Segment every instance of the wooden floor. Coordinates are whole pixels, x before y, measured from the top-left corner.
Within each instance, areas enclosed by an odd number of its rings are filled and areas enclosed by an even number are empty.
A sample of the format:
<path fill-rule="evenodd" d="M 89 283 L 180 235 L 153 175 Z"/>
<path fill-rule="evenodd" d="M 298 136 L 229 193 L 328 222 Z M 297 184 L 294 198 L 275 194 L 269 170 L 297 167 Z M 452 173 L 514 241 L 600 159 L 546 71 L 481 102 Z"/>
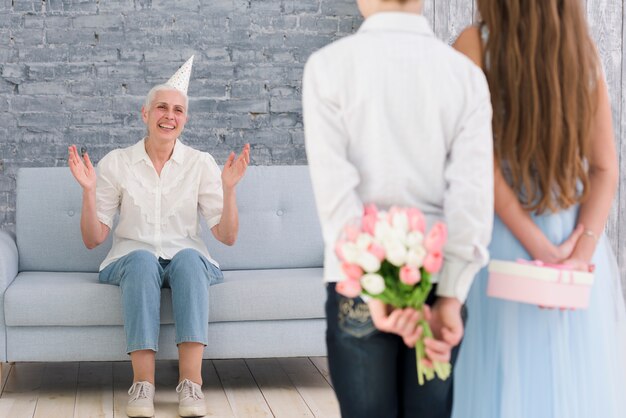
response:
<path fill-rule="evenodd" d="M 325 356 L 306 358 L 206 360 L 203 365 L 203 389 L 210 417 L 339 417 L 338 405 L 331 385 Z M 0 398 L 0 418 L 55 418 L 126 417 L 125 408 L 128 397 L 127 392 L 132 382 L 132 370 L 129 362 L 73 362 L 69 363 L 17 363 L 10 367 L 5 364 L 3 386 Z M 157 361 L 155 417 L 177 417 L 177 396 L 175 389 L 178 377 L 177 361 Z"/>

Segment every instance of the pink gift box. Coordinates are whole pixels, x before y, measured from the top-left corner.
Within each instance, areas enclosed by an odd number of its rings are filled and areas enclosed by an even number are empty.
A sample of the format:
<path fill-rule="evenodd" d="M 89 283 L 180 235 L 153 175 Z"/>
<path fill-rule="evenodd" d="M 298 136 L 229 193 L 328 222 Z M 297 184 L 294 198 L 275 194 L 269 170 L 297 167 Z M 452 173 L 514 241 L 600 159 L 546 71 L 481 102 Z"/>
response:
<path fill-rule="evenodd" d="M 544 264 L 539 261 L 532 261 L 518 260 L 518 262 L 494 260 L 489 263 L 489 277 L 487 291 L 489 296 L 548 307 L 559 308 L 586 309 L 589 303 L 590 292 L 594 277 L 592 273 L 577 271 L 566 265 L 550 265 Z"/>

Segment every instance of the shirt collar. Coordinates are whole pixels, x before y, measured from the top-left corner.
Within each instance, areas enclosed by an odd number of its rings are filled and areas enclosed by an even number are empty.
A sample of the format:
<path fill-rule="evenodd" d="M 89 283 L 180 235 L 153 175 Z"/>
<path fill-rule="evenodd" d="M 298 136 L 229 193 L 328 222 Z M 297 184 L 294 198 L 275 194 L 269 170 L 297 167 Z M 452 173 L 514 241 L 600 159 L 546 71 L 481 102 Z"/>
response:
<path fill-rule="evenodd" d="M 132 146 L 131 154 L 131 163 L 134 164 L 138 163 L 139 161 L 143 161 L 150 162 L 150 159 L 145 149 L 145 144 L 146 137 Z M 178 139 L 176 139 L 173 152 L 170 159 L 179 164 L 181 164 L 184 162 L 184 158 L 185 150 L 186 146 Z"/>
<path fill-rule="evenodd" d="M 185 150 L 186 146 L 178 139 L 176 139 L 173 152 L 171 157 L 171 160 L 181 165 L 184 161 Z"/>
<path fill-rule="evenodd" d="M 422 15 L 412 13 L 400 12 L 380 12 L 372 15 L 363 22 L 358 31 L 361 33 L 372 31 L 380 31 L 378 30 L 409 32 L 420 35 L 431 36 L 435 36 L 427 19 Z"/>

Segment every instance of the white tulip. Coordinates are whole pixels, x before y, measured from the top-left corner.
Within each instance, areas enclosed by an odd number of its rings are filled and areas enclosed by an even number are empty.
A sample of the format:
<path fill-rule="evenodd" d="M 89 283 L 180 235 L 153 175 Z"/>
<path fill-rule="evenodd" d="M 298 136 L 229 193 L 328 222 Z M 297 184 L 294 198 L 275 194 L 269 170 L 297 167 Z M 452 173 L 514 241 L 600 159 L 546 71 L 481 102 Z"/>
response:
<path fill-rule="evenodd" d="M 356 264 L 360 266 L 366 273 L 374 273 L 378 271 L 381 266 L 381 262 L 372 254 L 364 250 L 359 256 L 356 261 Z"/>
<path fill-rule="evenodd" d="M 412 231 L 407 235 L 405 243 L 406 243 L 407 247 L 413 249 L 417 247 L 421 247 L 422 244 L 424 239 L 424 235 L 419 231 Z"/>
<path fill-rule="evenodd" d="M 391 239 L 396 241 L 402 244 L 402 245 L 406 245 L 407 233 L 407 231 L 405 231 L 399 228 L 393 228 L 392 227 L 391 232 L 388 239 Z"/>
<path fill-rule="evenodd" d="M 406 262 L 407 250 L 403 243 L 396 239 L 387 239 L 384 243 L 386 258 L 389 262 L 395 266 L 400 267 Z"/>
<path fill-rule="evenodd" d="M 402 212 L 398 213 L 395 213 L 392 218 L 392 224 L 393 228 L 399 230 L 397 231 L 401 231 L 403 235 L 406 235 L 409 229 L 409 222 L 406 213 Z"/>
<path fill-rule="evenodd" d="M 361 285 L 366 291 L 372 295 L 377 295 L 381 293 L 385 290 L 385 285 L 383 277 L 377 274 L 365 274 L 360 280 Z"/>
<path fill-rule="evenodd" d="M 417 246 L 410 249 L 407 253 L 406 260 L 406 264 L 409 266 L 418 268 L 422 266 L 424 259 L 427 254 L 425 250 L 422 246 Z"/>
<path fill-rule="evenodd" d="M 359 249 L 363 250 L 367 250 L 372 242 L 373 242 L 373 238 L 368 234 L 364 233 L 360 233 L 362 234 L 359 234 L 356 240 L 356 245 Z"/>
<path fill-rule="evenodd" d="M 343 256 L 345 262 L 352 264 L 355 264 L 361 252 L 360 248 L 355 244 L 351 242 L 347 242 L 341 246 L 341 252 Z"/>
<path fill-rule="evenodd" d="M 384 241 L 389 238 L 392 233 L 392 229 L 390 225 L 385 221 L 387 220 L 378 220 L 375 226 L 374 233 L 375 231 L 375 238 L 379 241 Z"/>

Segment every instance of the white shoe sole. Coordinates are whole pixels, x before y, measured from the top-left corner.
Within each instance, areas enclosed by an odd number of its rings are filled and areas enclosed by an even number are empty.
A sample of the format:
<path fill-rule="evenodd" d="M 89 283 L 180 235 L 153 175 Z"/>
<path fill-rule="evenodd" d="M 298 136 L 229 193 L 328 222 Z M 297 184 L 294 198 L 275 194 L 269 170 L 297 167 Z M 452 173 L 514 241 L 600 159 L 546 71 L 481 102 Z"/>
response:
<path fill-rule="evenodd" d="M 141 417 L 142 418 L 150 418 L 154 416 L 154 408 L 152 407 L 135 407 L 127 406 L 126 411 L 126 413 L 128 417 L 137 418 Z"/>
<path fill-rule="evenodd" d="M 206 415 L 207 413 L 206 407 L 207 406 L 203 405 L 202 406 L 188 407 L 181 407 L 179 406 L 178 412 L 181 418 L 182 417 L 202 417 Z"/>

